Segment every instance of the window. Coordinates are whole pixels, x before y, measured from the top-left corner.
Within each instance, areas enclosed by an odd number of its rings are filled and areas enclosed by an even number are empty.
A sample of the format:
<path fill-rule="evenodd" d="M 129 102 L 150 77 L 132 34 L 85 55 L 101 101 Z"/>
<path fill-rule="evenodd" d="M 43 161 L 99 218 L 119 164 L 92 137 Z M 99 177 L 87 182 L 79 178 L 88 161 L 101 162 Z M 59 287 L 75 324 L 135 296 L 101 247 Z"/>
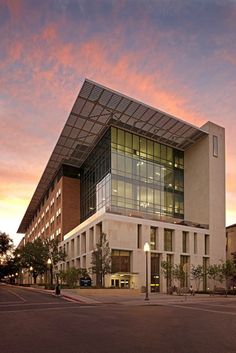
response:
<path fill-rule="evenodd" d="M 61 228 L 58 228 L 56 231 L 56 236 L 59 236 L 61 233 Z"/>
<path fill-rule="evenodd" d="M 207 258 L 203 257 L 203 275 L 204 273 L 203 278 L 203 290 L 206 291 L 207 289 L 207 284 L 208 286 L 207 279 L 207 269 L 209 266 L 209 258 Z"/>
<path fill-rule="evenodd" d="M 81 250 L 82 254 L 85 253 L 86 253 L 86 232 L 83 232 L 81 235 Z"/>
<path fill-rule="evenodd" d="M 197 233 L 194 233 L 194 254 L 197 254 Z"/>
<path fill-rule="evenodd" d="M 58 217 L 61 213 L 61 208 L 59 208 L 56 213 L 56 217 Z"/>
<path fill-rule="evenodd" d="M 157 228 L 155 227 L 151 227 L 150 230 L 150 249 L 153 250 L 157 250 Z"/>
<path fill-rule="evenodd" d="M 78 240 L 76 240 L 77 246 L 77 255 L 80 255 L 80 236 L 78 235 L 76 239 Z"/>
<path fill-rule="evenodd" d="M 61 189 L 59 189 L 56 194 L 56 198 L 58 198 L 61 194 Z"/>
<path fill-rule="evenodd" d="M 214 135 L 213 138 L 213 155 L 214 157 L 218 157 L 218 137 Z"/>
<path fill-rule="evenodd" d="M 205 255 L 209 255 L 209 235 L 207 234 L 205 234 L 204 245 L 204 253 Z"/>
<path fill-rule="evenodd" d="M 92 250 L 94 246 L 94 229 L 93 227 L 89 229 L 89 250 Z"/>
<path fill-rule="evenodd" d="M 72 239 L 70 243 L 71 247 L 70 245 L 71 254 L 69 254 L 73 257 L 74 257 L 75 243 L 74 239 Z"/>
<path fill-rule="evenodd" d="M 171 270 L 167 270 L 166 283 L 167 289 L 169 290 L 170 285 L 171 287 L 172 281 L 172 274 Z M 166 259 L 167 263 L 169 264 L 168 268 L 170 269 L 172 266 L 170 265 L 173 265 L 173 255 L 167 254 Z"/>
<path fill-rule="evenodd" d="M 184 278 L 181 278 L 180 281 L 180 286 L 183 287 L 189 287 L 189 278 L 190 262 L 190 258 L 189 256 L 181 255 L 180 258 L 180 263 L 183 269 L 185 274 Z"/>
<path fill-rule="evenodd" d="M 151 291 L 154 292 L 159 292 L 160 290 L 160 254 L 155 253 L 151 253 Z"/>
<path fill-rule="evenodd" d="M 137 248 L 140 249 L 141 249 L 142 245 L 142 226 L 143 225 L 139 224 L 137 226 Z"/>
<path fill-rule="evenodd" d="M 173 235 L 172 237 L 173 231 L 168 229 L 164 229 L 164 251 L 173 251 Z"/>
<path fill-rule="evenodd" d="M 122 209 L 133 209 L 137 215 L 149 214 L 153 214 L 153 219 L 159 219 L 161 215 L 176 218 L 183 218 L 184 210 L 184 156 L 183 152 L 152 141 L 144 137 L 140 137 L 132 133 L 124 132 L 124 139 L 123 133 L 120 129 L 112 127 L 111 132 L 111 209 L 122 214 L 128 212 Z"/>
<path fill-rule="evenodd" d="M 182 236 L 182 251 L 183 253 L 187 253 L 188 251 L 188 232 L 183 231 Z"/>
<path fill-rule="evenodd" d="M 131 252 L 130 251 L 116 250 L 112 250 L 112 273 L 123 272 L 130 272 L 130 256 Z"/>

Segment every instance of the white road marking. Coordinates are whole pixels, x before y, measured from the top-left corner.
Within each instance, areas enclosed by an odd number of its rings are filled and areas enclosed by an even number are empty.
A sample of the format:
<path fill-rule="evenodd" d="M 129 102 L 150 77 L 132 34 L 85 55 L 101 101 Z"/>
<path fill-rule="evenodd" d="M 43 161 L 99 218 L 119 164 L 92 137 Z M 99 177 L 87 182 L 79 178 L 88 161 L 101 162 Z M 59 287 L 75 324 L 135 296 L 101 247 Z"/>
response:
<path fill-rule="evenodd" d="M 21 301 L 26 302 L 26 301 L 22 296 L 7 288 L 6 290 L 20 299 Z"/>
<path fill-rule="evenodd" d="M 43 311 L 55 310 L 68 309 L 76 309 L 89 308 L 94 309 L 94 306 L 86 305 L 80 306 L 76 305 L 78 306 L 68 306 L 49 308 L 40 308 L 32 309 L 15 310 L 1 311 L 1 315 L 4 314 L 13 313 L 22 312 L 26 312 Z"/>
<path fill-rule="evenodd" d="M 40 305 L 59 305 L 62 303 L 58 302 L 47 302 L 37 303 L 39 302 L 33 303 L 29 303 L 23 302 L 25 303 L 17 302 L 13 302 L 15 303 L 9 302 L 11 303 L 7 302 L 4 305 L 0 304 L 0 308 L 2 305 L 3 307 L 7 307 L 19 305 L 29 306 Z"/>
<path fill-rule="evenodd" d="M 187 309 L 201 311 L 210 312 L 219 314 L 223 314 L 236 316 L 236 312 L 224 311 L 220 311 L 211 309 L 207 309 L 196 307 L 182 305 L 170 304 L 172 305 L 168 305 L 174 307 Z"/>

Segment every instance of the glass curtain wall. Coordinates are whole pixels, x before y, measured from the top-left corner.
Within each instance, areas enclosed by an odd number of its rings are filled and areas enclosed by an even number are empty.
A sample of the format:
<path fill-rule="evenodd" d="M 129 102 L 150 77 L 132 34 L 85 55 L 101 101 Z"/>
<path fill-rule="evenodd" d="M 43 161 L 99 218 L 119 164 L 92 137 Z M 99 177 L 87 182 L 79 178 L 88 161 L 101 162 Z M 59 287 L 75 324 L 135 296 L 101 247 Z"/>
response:
<path fill-rule="evenodd" d="M 184 214 L 183 204 L 184 194 L 184 157 L 183 152 L 117 128 L 112 127 L 111 132 L 111 153 L 112 209 L 122 213 L 122 209 L 130 210 L 133 215 L 142 213 L 152 215 L 152 218 L 161 218 L 161 216 L 175 218 L 183 218 Z"/>
<path fill-rule="evenodd" d="M 183 203 L 184 197 L 184 156 L 183 152 L 131 133 L 112 126 L 104 135 L 86 160 L 81 169 L 81 221 L 83 221 L 100 209 L 105 206 L 107 210 L 124 214 L 130 214 L 153 219 L 178 218 L 184 218 L 184 212 Z"/>
<path fill-rule="evenodd" d="M 80 206 L 81 216 L 81 221 L 83 221 L 89 217 L 102 207 L 110 204 L 110 190 L 111 182 L 109 177 L 111 168 L 111 130 L 109 129 L 104 135 L 90 154 L 81 169 L 81 202 Z"/>

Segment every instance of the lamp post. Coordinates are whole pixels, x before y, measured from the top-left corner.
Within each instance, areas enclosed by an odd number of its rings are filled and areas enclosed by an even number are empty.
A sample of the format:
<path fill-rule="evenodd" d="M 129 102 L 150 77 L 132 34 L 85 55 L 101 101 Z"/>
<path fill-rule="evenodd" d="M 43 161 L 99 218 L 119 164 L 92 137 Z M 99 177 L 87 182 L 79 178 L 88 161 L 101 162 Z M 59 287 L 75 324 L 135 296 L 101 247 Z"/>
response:
<path fill-rule="evenodd" d="M 150 246 L 148 242 L 147 241 L 144 245 L 144 251 L 146 255 L 145 254 L 146 258 L 146 291 L 145 300 L 148 301 L 149 299 L 148 281 L 148 254 L 150 250 Z"/>
<path fill-rule="evenodd" d="M 50 276 L 50 284 L 52 285 L 53 284 L 53 280 L 52 267 L 52 262 L 50 258 L 48 258 L 47 262 L 48 268 L 49 266 Z"/>
<path fill-rule="evenodd" d="M 21 285 L 22 284 L 24 283 L 24 271 L 22 268 L 20 278 Z"/>
<path fill-rule="evenodd" d="M 30 284 L 32 284 L 33 268 L 31 265 L 29 269 L 30 271 L 30 275 L 31 281 L 30 279 Z"/>

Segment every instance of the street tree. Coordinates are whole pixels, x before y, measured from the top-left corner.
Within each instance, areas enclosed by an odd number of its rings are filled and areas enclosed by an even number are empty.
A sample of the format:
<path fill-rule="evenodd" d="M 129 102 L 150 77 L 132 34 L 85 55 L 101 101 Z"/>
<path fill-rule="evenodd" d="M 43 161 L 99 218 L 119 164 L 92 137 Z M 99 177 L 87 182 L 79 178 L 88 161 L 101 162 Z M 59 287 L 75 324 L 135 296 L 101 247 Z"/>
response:
<path fill-rule="evenodd" d="M 236 252 L 232 252 L 234 253 L 231 253 L 233 262 L 234 262 L 234 263 L 236 267 Z M 236 275 L 235 273 L 232 280 L 233 282 L 233 286 L 235 286 L 236 282 Z"/>
<path fill-rule="evenodd" d="M 172 287 L 173 273 L 173 269 L 174 265 L 169 261 L 162 261 L 161 264 L 161 271 L 167 281 L 167 293 L 172 294 Z"/>
<path fill-rule="evenodd" d="M 50 259 L 51 264 L 48 266 L 50 266 L 49 271 L 50 269 L 51 284 L 53 284 L 53 277 L 55 265 L 56 267 L 59 261 L 65 261 L 66 255 L 65 251 L 59 248 L 59 241 L 56 239 L 46 239 L 44 243 L 45 248 L 47 253 L 47 264 L 49 259 Z M 58 275 L 57 277 L 57 283 L 58 281 Z"/>
<path fill-rule="evenodd" d="M 185 272 L 182 264 L 175 264 L 173 267 L 172 271 L 172 275 L 173 279 L 176 279 L 179 283 L 179 288 L 181 288 L 183 283 L 184 284 L 186 284 L 185 282 L 187 281 L 185 281 L 187 274 Z M 185 285 L 182 286 L 184 287 Z"/>
<path fill-rule="evenodd" d="M 214 288 L 216 287 L 216 282 L 219 281 L 221 282 L 222 280 L 222 278 L 221 265 L 213 264 L 211 265 L 209 265 L 207 269 L 207 275 L 209 279 L 213 280 L 214 287 L 213 290 L 214 292 Z"/>
<path fill-rule="evenodd" d="M 86 268 L 79 268 L 71 267 L 67 269 L 67 270 L 59 272 L 59 277 L 61 280 L 63 282 L 67 284 L 69 288 L 75 288 L 80 278 L 90 278 L 89 276 Z"/>
<path fill-rule="evenodd" d="M 222 263 L 220 269 L 221 269 L 222 279 L 225 279 L 226 285 L 226 296 L 227 294 L 228 290 L 230 286 L 230 283 L 233 282 L 234 278 L 236 275 L 236 265 L 233 260 L 226 260 L 226 261 Z"/>
<path fill-rule="evenodd" d="M 40 238 L 33 241 L 35 242 L 30 242 L 26 243 L 24 247 L 20 249 L 18 253 L 20 256 L 20 265 L 24 268 L 28 269 L 28 270 L 32 269 L 32 275 L 34 279 L 34 283 L 36 283 L 36 278 L 37 280 L 38 275 L 42 275 L 46 272 L 47 268 L 48 251 L 42 240 Z"/>
<path fill-rule="evenodd" d="M 18 276 L 20 272 L 20 268 L 19 263 L 15 257 L 13 256 L 9 256 L 6 261 L 0 268 L 0 278 L 7 277 L 10 279 L 10 282 L 14 282 L 15 278 Z"/>
<path fill-rule="evenodd" d="M 37 279 L 38 275 L 42 275 L 46 273 L 48 269 L 48 259 L 52 260 L 51 261 L 51 281 L 53 278 L 53 266 L 56 266 L 59 261 L 64 261 L 66 257 L 65 251 L 58 249 L 58 240 L 49 240 L 43 241 L 39 238 L 32 242 L 27 242 L 21 249 L 17 249 L 15 253 L 15 258 L 19 259 L 19 266 L 22 268 L 26 268 L 29 272 L 30 268 L 34 279 L 35 284 Z"/>
<path fill-rule="evenodd" d="M 48 256 L 48 258 L 50 258 L 52 262 L 53 267 L 57 265 L 59 261 L 65 261 L 66 257 L 66 254 L 64 250 L 60 249 L 59 248 L 59 241 L 55 239 L 49 240 L 48 238 L 46 241 L 45 239 L 44 245 L 46 249 Z"/>
<path fill-rule="evenodd" d="M 0 230 L 0 256 L 2 256 L 6 254 L 6 253 L 12 249 L 13 245 L 12 239 L 9 236 L 9 235 L 4 232 L 1 232 Z"/>
<path fill-rule="evenodd" d="M 190 274 L 192 280 L 194 280 L 196 286 L 196 290 L 198 291 L 200 290 L 200 286 L 201 282 L 203 279 L 204 274 L 203 267 L 202 265 L 191 265 Z"/>
<path fill-rule="evenodd" d="M 98 242 L 92 254 L 91 265 L 91 269 L 92 273 L 96 275 L 96 285 L 99 287 L 104 287 L 105 283 L 105 275 L 109 273 L 111 273 L 111 250 L 109 245 L 109 241 L 107 239 L 107 235 L 104 233 L 102 233 Z"/>

